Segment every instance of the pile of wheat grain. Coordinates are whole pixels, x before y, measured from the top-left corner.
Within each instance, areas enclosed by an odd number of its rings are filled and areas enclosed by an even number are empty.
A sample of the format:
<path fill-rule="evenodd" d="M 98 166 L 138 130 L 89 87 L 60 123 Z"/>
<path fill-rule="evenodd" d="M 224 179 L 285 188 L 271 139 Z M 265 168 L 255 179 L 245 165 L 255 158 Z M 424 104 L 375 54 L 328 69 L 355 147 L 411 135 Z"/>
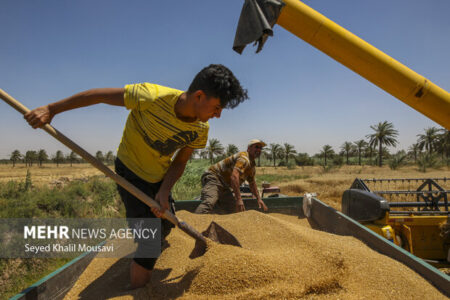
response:
<path fill-rule="evenodd" d="M 108 294 L 108 297 L 131 298 L 171 299 L 175 298 L 192 299 L 344 299 L 447 299 L 442 294 L 416 273 L 402 264 L 372 250 L 354 238 L 334 235 L 311 229 L 306 221 L 292 216 L 265 214 L 254 211 L 222 216 L 214 215 L 196 215 L 183 211 L 176 214 L 200 230 L 205 230 L 211 221 L 215 221 L 237 237 L 243 248 L 213 243 L 204 255 L 191 260 L 189 256 L 194 246 L 194 241 L 178 229 L 174 229 L 168 239 L 170 247 L 164 251 L 156 264 L 151 283 L 145 288 L 130 293 Z M 115 284 L 107 283 L 104 289 L 111 290 Z M 96 290 L 102 289 L 97 282 Z"/>

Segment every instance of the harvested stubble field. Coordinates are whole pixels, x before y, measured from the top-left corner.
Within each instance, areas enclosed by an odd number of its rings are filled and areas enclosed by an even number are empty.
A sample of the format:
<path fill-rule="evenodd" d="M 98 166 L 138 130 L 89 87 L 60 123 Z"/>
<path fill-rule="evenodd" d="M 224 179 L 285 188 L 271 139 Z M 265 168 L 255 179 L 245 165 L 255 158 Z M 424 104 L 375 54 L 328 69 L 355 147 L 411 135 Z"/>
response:
<path fill-rule="evenodd" d="M 32 179 L 33 185 L 40 186 L 50 184 L 63 178 L 67 180 L 85 179 L 94 176 L 101 175 L 102 173 L 87 163 L 81 164 L 73 164 L 72 167 L 68 164 L 62 164 L 58 167 L 54 164 L 45 164 L 41 167 L 34 165 L 31 167 L 26 167 L 22 164 L 17 164 L 13 169 L 12 165 L 0 165 L 0 182 L 15 181 L 24 181 L 28 170 L 30 171 Z"/>
<path fill-rule="evenodd" d="M 216 215 L 195 215 L 182 210 L 178 215 L 200 230 L 206 229 L 209 223 L 214 220 L 236 236 L 243 246 L 242 248 L 212 243 L 204 256 L 193 259 L 188 258 L 194 246 L 194 240 L 176 228 L 168 237 L 169 246 L 158 259 L 151 282 L 144 288 L 132 291 L 126 291 L 127 274 L 129 259 L 111 259 L 97 258 L 93 260 L 67 295 L 66 299 L 200 299 L 448 299 L 424 279 L 402 264 L 376 252 L 354 238 L 334 235 L 311 229 L 306 221 L 295 217 L 276 214 L 269 215 L 254 211 L 222 216 Z"/>

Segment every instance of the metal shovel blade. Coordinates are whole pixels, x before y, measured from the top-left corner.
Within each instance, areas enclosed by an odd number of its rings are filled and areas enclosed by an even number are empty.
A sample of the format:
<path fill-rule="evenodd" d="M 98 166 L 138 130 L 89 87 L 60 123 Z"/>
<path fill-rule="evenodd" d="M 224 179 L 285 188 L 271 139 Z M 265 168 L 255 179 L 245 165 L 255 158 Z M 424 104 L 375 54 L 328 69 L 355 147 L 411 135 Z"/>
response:
<path fill-rule="evenodd" d="M 242 247 L 240 243 L 235 236 L 230 233 L 221 226 L 214 222 L 211 222 L 210 226 L 201 234 L 204 236 L 215 242 L 222 244 L 226 244 L 235 246 Z M 206 245 L 202 241 L 196 240 L 195 246 L 189 257 L 192 259 L 203 255 L 206 251 Z"/>

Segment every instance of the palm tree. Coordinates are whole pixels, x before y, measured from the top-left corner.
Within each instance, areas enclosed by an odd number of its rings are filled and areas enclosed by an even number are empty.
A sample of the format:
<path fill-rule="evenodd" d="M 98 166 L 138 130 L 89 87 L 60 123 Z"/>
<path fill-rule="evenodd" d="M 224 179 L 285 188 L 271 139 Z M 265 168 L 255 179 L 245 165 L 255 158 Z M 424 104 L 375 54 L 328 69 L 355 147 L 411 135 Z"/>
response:
<path fill-rule="evenodd" d="M 231 156 L 239 152 L 239 150 L 237 146 L 233 144 L 228 144 L 226 150 L 226 154 L 227 156 Z"/>
<path fill-rule="evenodd" d="M 413 154 L 415 164 L 417 161 L 417 155 L 420 151 L 420 147 L 418 143 L 415 143 L 411 145 L 408 149 L 410 154 Z"/>
<path fill-rule="evenodd" d="M 294 146 L 288 143 L 284 143 L 284 148 L 282 149 L 284 152 L 285 157 L 286 161 L 286 165 L 288 165 L 288 161 L 290 155 L 291 156 L 296 153 L 296 149 L 295 151 Z"/>
<path fill-rule="evenodd" d="M 391 154 L 390 153 L 387 147 L 382 147 L 381 157 L 384 158 L 389 158 Z M 378 165 L 379 165 L 379 163 L 380 155 L 379 150 L 374 150 L 375 158 L 375 164 Z"/>
<path fill-rule="evenodd" d="M 42 149 L 41 148 L 38 152 L 37 157 L 39 162 L 39 166 L 43 167 L 42 166 L 42 164 L 43 162 L 48 160 L 48 156 L 46 152 L 46 150 Z"/>
<path fill-rule="evenodd" d="M 208 157 L 208 150 L 206 149 L 202 150 L 201 150 L 199 155 L 201 159 L 207 159 Z"/>
<path fill-rule="evenodd" d="M 365 149 L 365 157 L 369 157 L 369 162 L 371 166 L 373 163 L 372 156 L 373 158 L 374 151 L 375 153 L 374 146 L 372 145 L 369 144 L 371 143 L 368 143 Z"/>
<path fill-rule="evenodd" d="M 69 155 L 67 157 L 68 161 L 69 159 L 70 164 L 71 168 L 74 161 L 75 163 L 78 159 L 78 155 L 75 152 L 71 151 Z"/>
<path fill-rule="evenodd" d="M 439 151 L 442 155 L 444 158 L 444 154 L 447 160 L 448 161 L 450 154 L 450 131 L 446 129 L 442 128 L 440 130 L 441 133 L 438 138 L 438 145 Z"/>
<path fill-rule="evenodd" d="M 98 160 L 101 162 L 103 162 L 105 159 L 103 154 L 102 151 L 97 151 L 96 154 L 96 156 L 95 156 L 97 159 Z"/>
<path fill-rule="evenodd" d="M 327 163 L 327 157 L 331 157 L 335 152 L 334 151 L 330 145 L 324 145 L 321 152 L 320 153 L 324 158 L 324 164 L 326 167 Z"/>
<path fill-rule="evenodd" d="M 425 134 L 418 134 L 418 143 L 421 151 L 425 148 L 428 152 L 430 154 L 435 150 L 436 150 L 437 143 L 439 135 L 439 129 L 435 127 L 430 127 L 426 129 L 425 130 Z"/>
<path fill-rule="evenodd" d="M 113 153 L 112 151 L 108 151 L 105 157 L 105 162 L 106 160 L 107 164 L 111 164 L 113 163 L 115 158 Z"/>
<path fill-rule="evenodd" d="M 281 145 L 275 143 L 271 143 L 270 146 L 269 150 L 273 161 L 273 165 L 275 168 L 276 164 L 276 158 L 277 158 L 279 154 L 281 149 Z"/>
<path fill-rule="evenodd" d="M 17 149 L 13 151 L 10 156 L 10 160 L 12 161 L 13 165 L 13 167 L 15 167 L 15 163 L 21 159 L 22 157 L 22 156 L 19 150 L 18 151 Z"/>
<path fill-rule="evenodd" d="M 375 132 L 366 136 L 370 140 L 369 145 L 374 147 L 378 146 L 379 148 L 378 152 L 379 156 L 378 163 L 381 168 L 382 164 L 383 145 L 395 147 L 398 142 L 396 138 L 398 135 L 398 131 L 394 129 L 394 127 L 392 123 L 385 121 L 384 122 L 380 122 L 376 125 L 370 126 Z"/>
<path fill-rule="evenodd" d="M 209 144 L 206 149 L 207 149 L 209 156 L 211 164 L 213 164 L 214 155 L 219 155 L 223 154 L 224 150 L 224 149 L 222 145 L 218 139 L 213 138 L 209 140 Z"/>
<path fill-rule="evenodd" d="M 269 152 L 267 148 L 264 148 L 263 153 L 262 151 L 262 155 L 264 155 L 264 158 L 268 160 L 269 160 L 270 164 L 272 161 L 272 156 L 271 152 Z"/>
<path fill-rule="evenodd" d="M 261 152 L 259 156 L 258 157 L 258 161 L 257 166 L 260 167 L 261 165 L 261 156 L 263 155 L 265 147 L 264 149 L 264 146 L 261 150 Z"/>
<path fill-rule="evenodd" d="M 58 167 L 59 167 L 59 163 L 63 162 L 64 158 L 64 156 L 62 152 L 63 151 L 58 150 L 55 155 L 53 159 L 56 162 L 57 166 Z"/>
<path fill-rule="evenodd" d="M 31 167 L 33 164 L 33 162 L 37 160 L 38 156 L 38 155 L 36 151 L 29 150 L 31 151 L 26 151 L 25 156 L 25 161 L 27 165 Z"/>
<path fill-rule="evenodd" d="M 353 150 L 353 144 L 350 142 L 346 141 L 341 147 L 341 149 L 346 155 L 346 163 L 348 166 L 349 162 L 349 155 Z"/>
<path fill-rule="evenodd" d="M 355 142 L 354 143 L 357 149 L 358 153 L 358 164 L 361 165 L 361 154 L 364 149 L 367 145 L 367 142 L 364 140 L 362 139 Z"/>

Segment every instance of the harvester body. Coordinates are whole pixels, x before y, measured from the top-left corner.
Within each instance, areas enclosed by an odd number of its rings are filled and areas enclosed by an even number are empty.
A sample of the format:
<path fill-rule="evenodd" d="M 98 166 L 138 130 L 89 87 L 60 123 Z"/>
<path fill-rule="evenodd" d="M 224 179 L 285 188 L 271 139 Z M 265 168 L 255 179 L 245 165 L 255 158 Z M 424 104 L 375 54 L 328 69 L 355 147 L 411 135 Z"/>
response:
<path fill-rule="evenodd" d="M 344 192 L 342 202 L 342 212 L 397 245 L 437 267 L 450 267 L 450 251 L 449 220 L 450 214 L 447 201 L 450 191 L 441 187 L 449 182 L 448 178 L 404 179 L 356 179 L 349 190 Z M 384 183 L 400 187 L 400 190 L 388 190 L 381 188 Z M 418 188 L 411 188 L 414 184 L 418 184 Z"/>

